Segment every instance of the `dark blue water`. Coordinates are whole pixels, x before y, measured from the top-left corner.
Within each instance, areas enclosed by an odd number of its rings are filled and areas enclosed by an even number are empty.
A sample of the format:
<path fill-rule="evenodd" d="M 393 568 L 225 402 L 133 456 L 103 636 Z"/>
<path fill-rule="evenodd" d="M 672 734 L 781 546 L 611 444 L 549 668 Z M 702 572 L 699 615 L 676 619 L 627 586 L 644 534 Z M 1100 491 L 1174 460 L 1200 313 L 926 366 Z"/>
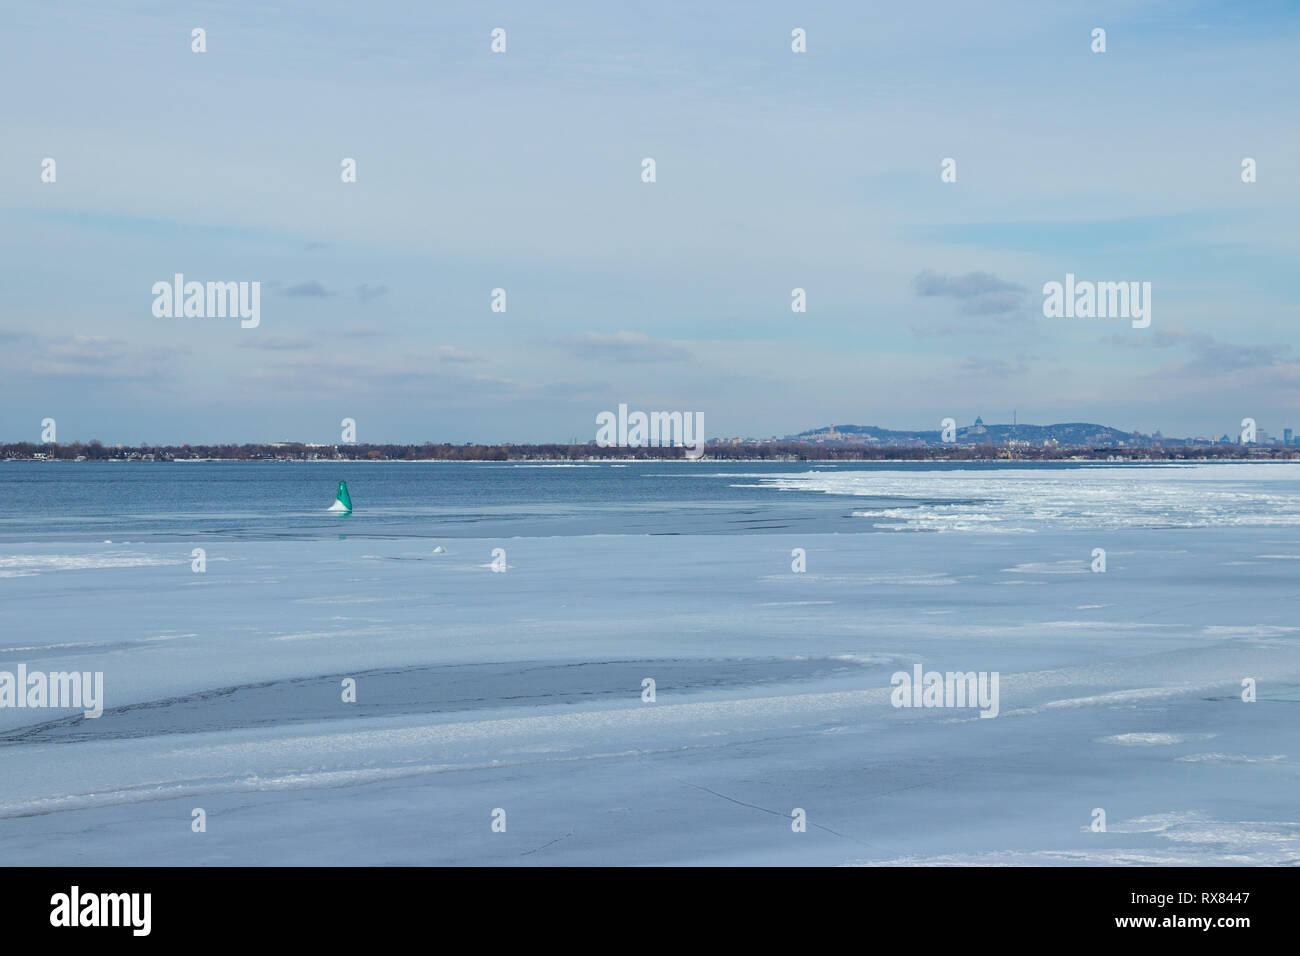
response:
<path fill-rule="evenodd" d="M 0 541 L 150 540 L 174 537 L 291 538 L 316 537 L 497 537 L 602 534 L 696 534 L 790 532 L 870 533 L 870 524 L 849 514 L 865 504 L 862 497 L 801 493 L 754 486 L 756 476 L 827 470 L 927 471 L 1003 467 L 995 463 L 862 463 L 658 462 L 561 466 L 520 463 L 454 463 L 230 462 L 180 463 L 0 462 Z M 347 480 L 355 510 L 351 515 L 328 514 L 338 480 Z M 1039 465 L 1045 468 L 1072 468 L 1073 464 Z"/>

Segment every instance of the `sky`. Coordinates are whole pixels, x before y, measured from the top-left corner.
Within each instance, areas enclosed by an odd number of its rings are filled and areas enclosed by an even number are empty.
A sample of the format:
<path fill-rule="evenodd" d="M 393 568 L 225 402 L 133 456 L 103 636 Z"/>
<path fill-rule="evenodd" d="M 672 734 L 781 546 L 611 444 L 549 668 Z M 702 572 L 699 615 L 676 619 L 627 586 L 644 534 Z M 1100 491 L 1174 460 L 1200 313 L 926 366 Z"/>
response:
<path fill-rule="evenodd" d="M 1273 435 L 1300 424 L 1298 205 L 1300 194 L 1300 4 L 1176 2 L 612 3 L 99 2 L 10 0 L 0 41 L 4 133 L 0 162 L 0 441 L 39 440 L 43 418 L 56 419 L 58 440 L 152 443 L 339 441 L 347 417 L 361 442 L 591 441 L 601 410 L 701 411 L 708 437 L 777 437 L 834 423 L 936 429 L 940 422 L 1089 422 L 1178 436 L 1235 434 L 1245 416 Z M 1044 318 L 1042 286 L 1073 272 L 1080 280 L 1151 282 L 1151 326 L 1121 318 Z M 189 281 L 261 282 L 260 325 L 245 329 L 236 318 L 155 317 L 153 286 L 179 272 Z M 205 30 L 206 53 L 191 51 L 193 29 Z M 356 182 L 342 182 L 343 159 L 356 160 Z M 791 311 L 793 289 L 805 289 L 806 312 Z M 1106 30 L 1106 52 L 1092 52 L 1094 28 Z M 505 53 L 491 51 L 493 29 L 505 30 Z M 806 31 L 806 53 L 791 50 L 794 29 Z M 1246 157 L 1256 160 L 1256 182 L 1241 181 Z M 941 164 L 956 160 L 956 182 L 942 182 Z M 506 311 L 492 311 L 493 289 L 505 289 Z M 643 158 L 655 159 L 655 182 L 643 182 Z M 42 182 L 44 159 L 55 159 L 55 182 Z"/>

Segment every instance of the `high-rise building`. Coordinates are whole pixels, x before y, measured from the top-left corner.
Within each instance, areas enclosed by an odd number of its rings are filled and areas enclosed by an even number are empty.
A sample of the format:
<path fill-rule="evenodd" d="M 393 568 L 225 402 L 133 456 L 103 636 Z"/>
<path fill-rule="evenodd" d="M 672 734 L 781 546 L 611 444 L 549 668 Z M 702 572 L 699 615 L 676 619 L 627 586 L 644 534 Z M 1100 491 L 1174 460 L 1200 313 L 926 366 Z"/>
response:
<path fill-rule="evenodd" d="M 1293 437 L 1293 430 L 1290 428 L 1284 428 L 1283 433 L 1283 443 L 1288 446 L 1294 444 Z"/>

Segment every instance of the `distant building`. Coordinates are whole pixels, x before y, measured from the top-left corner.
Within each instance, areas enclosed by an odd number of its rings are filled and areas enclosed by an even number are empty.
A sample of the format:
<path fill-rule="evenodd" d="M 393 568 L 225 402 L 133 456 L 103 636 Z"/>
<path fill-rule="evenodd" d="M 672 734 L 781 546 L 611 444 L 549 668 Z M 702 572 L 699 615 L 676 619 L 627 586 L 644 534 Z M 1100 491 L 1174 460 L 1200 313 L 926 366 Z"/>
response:
<path fill-rule="evenodd" d="M 1283 430 L 1283 443 L 1288 446 L 1294 444 L 1293 435 L 1293 431 L 1290 427 Z"/>

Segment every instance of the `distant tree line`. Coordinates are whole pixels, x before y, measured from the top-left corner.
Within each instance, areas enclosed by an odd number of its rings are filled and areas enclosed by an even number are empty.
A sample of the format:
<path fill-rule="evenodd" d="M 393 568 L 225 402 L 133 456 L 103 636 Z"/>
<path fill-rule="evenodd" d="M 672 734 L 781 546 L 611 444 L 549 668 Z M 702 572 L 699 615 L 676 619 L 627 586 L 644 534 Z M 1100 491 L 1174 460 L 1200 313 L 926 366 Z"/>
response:
<path fill-rule="evenodd" d="M 385 461 L 657 460 L 686 458 L 686 450 L 680 447 L 601 447 L 594 444 L 459 444 L 426 442 L 422 444 L 355 444 L 320 447 L 301 443 L 158 446 L 107 446 L 96 439 L 86 443 L 44 444 L 25 442 L 0 444 L 0 458 L 30 460 L 41 458 L 72 461 L 145 460 L 168 461 L 210 459 L 240 461 L 278 460 Z M 1117 457 L 1127 460 L 1202 460 L 1225 459 L 1280 460 L 1300 458 L 1300 446 L 1219 444 L 1187 446 L 1169 445 L 1109 447 L 1060 446 L 1054 447 L 1011 447 L 1004 445 L 877 445 L 812 443 L 795 441 L 708 442 L 704 455 L 711 460 L 876 461 L 921 460 L 975 461 L 980 460 L 1066 460 L 1074 458 L 1101 460 Z"/>

